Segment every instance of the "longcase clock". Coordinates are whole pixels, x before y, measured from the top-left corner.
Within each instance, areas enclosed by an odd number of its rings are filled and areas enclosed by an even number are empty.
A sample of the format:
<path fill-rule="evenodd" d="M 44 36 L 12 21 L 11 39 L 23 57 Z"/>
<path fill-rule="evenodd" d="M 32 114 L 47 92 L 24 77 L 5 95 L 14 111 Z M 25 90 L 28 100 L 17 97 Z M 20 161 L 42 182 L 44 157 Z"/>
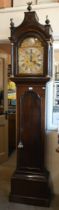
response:
<path fill-rule="evenodd" d="M 16 202 L 31 204 L 35 205 L 48 206 L 50 202 L 51 196 L 51 191 L 49 183 L 50 176 L 48 171 L 45 168 L 45 152 L 44 154 L 45 148 L 45 92 L 46 84 L 50 79 L 52 75 L 52 30 L 48 18 L 46 18 L 45 25 L 40 24 L 37 15 L 35 11 L 30 11 L 30 4 L 28 5 L 28 11 L 24 13 L 24 19 L 21 25 L 15 27 L 12 18 L 10 27 L 11 33 L 10 39 L 11 43 L 11 53 L 12 71 L 12 75 L 11 79 L 16 83 L 16 101 L 17 99 L 16 107 L 16 129 L 17 161 L 16 169 L 11 179 L 11 185 L 10 200 Z"/>

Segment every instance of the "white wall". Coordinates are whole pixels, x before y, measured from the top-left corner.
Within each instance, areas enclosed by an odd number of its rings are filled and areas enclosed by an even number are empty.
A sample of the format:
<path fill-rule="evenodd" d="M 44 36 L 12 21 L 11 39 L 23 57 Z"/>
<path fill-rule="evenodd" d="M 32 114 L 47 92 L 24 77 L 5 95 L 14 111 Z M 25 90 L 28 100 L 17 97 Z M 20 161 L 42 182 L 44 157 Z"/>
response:
<path fill-rule="evenodd" d="M 28 0 L 19 0 L 21 1 L 17 0 L 14 0 L 13 2 L 13 6 L 16 6 L 25 5 L 30 1 Z M 36 4 L 35 3 L 37 4 L 44 3 L 57 2 L 57 0 L 32 0 L 32 4 Z"/>
<path fill-rule="evenodd" d="M 23 20 L 24 16 L 24 11 L 27 11 L 27 6 L 24 7 L 24 6 L 20 7 L 19 7 L 0 9 L 0 40 L 8 39 L 8 38 L 10 35 L 10 18 L 13 18 L 15 25 L 16 26 L 20 24 Z M 55 4 L 50 3 L 52 4 L 47 4 L 33 5 L 32 7 L 34 11 L 35 9 L 37 13 L 40 21 L 40 23 L 44 24 L 45 22 L 46 16 L 47 14 L 50 20 L 51 25 L 53 29 L 53 34 L 55 38 L 56 36 L 59 37 L 59 3 L 53 3 Z"/>
<path fill-rule="evenodd" d="M 13 6 L 15 7 L 24 5 L 28 5 L 26 4 L 30 1 L 28 0 L 19 0 L 21 1 L 17 0 L 13 0 Z M 32 4 L 35 4 L 36 2 L 36 0 L 32 0 Z"/>

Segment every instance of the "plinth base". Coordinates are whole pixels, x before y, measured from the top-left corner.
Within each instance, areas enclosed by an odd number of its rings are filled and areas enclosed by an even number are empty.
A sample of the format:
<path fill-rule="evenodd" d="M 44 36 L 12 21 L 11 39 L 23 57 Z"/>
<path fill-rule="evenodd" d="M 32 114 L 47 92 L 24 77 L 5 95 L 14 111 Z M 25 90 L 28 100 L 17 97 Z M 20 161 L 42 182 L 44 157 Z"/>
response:
<path fill-rule="evenodd" d="M 43 206 L 48 206 L 50 205 L 51 197 L 51 190 L 49 184 L 49 173 L 47 172 L 35 172 L 34 170 L 34 172 L 19 170 L 21 171 L 16 171 L 13 175 L 11 179 L 11 190 L 9 198 L 11 200 L 9 201 L 16 202 L 27 204 Z"/>

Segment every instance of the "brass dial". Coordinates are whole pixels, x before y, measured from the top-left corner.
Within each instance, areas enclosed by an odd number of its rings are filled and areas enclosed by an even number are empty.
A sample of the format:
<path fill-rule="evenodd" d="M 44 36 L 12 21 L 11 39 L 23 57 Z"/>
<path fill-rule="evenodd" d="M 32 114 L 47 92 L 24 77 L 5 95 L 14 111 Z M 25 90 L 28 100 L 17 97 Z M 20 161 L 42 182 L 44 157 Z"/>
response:
<path fill-rule="evenodd" d="M 32 38 L 28 38 L 24 40 L 21 46 L 18 51 L 18 58 L 19 56 L 18 60 L 19 68 L 19 73 L 24 74 L 43 74 L 43 47 L 41 43 L 38 39 Z"/>

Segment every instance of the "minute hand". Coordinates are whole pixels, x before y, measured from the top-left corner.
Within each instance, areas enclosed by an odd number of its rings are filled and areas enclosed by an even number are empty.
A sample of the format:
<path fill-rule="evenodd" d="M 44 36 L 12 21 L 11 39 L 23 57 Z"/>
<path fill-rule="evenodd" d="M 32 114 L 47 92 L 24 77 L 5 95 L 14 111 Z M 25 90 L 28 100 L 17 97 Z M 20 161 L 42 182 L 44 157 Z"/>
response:
<path fill-rule="evenodd" d="M 32 49 L 30 49 L 30 62 L 32 62 Z"/>

